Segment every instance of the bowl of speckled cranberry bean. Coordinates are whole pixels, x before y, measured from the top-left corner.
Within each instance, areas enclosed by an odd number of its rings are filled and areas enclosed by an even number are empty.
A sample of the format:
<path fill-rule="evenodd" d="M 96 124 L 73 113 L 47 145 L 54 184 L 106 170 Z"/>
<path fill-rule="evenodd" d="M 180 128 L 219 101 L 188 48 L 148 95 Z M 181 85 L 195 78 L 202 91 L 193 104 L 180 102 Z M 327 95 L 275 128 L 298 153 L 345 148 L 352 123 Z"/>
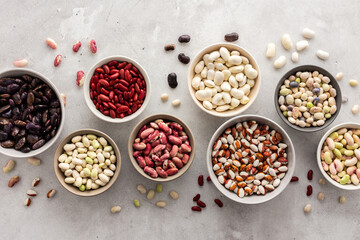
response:
<path fill-rule="evenodd" d="M 94 114 L 99 118 L 106 121 L 114 123 L 120 123 L 129 121 L 137 117 L 146 107 L 150 99 L 151 88 L 149 78 L 144 68 L 134 60 L 130 58 L 122 56 L 112 56 L 102 59 L 91 67 L 86 76 L 84 84 L 84 94 L 87 105 Z"/>
<path fill-rule="evenodd" d="M 295 151 L 291 139 L 282 127 L 275 122 L 265 117 L 254 115 L 243 115 L 232 118 L 221 125 L 214 133 L 209 143 L 207 151 L 207 166 L 210 178 L 218 190 L 227 197 L 236 202 L 248 204 L 259 204 L 271 200 L 281 193 L 289 183 L 293 174 L 295 167 Z"/>
<path fill-rule="evenodd" d="M 29 69 L 12 69 L 0 73 L 0 140 L 1 144 L 0 149 L 1 153 L 11 157 L 25 158 L 37 155 L 49 148 L 58 138 L 63 128 L 65 116 L 65 108 L 61 101 L 61 97 L 59 92 L 51 81 L 41 74 Z"/>
<path fill-rule="evenodd" d="M 128 151 L 131 162 L 136 170 L 144 177 L 157 182 L 164 182 L 173 180 L 183 175 L 188 170 L 192 163 L 195 155 L 195 139 L 190 129 L 183 121 L 176 117 L 168 114 L 155 114 L 144 119 L 136 125 L 130 135 L 128 145 Z"/>
<path fill-rule="evenodd" d="M 312 65 L 303 65 L 294 68 L 287 72 L 280 80 L 275 89 L 274 100 L 277 112 L 282 120 L 289 126 L 297 130 L 304 132 L 314 132 L 325 128 L 333 122 L 339 113 L 341 107 L 342 99 L 340 87 L 334 77 L 327 71 L 320 67 Z"/>

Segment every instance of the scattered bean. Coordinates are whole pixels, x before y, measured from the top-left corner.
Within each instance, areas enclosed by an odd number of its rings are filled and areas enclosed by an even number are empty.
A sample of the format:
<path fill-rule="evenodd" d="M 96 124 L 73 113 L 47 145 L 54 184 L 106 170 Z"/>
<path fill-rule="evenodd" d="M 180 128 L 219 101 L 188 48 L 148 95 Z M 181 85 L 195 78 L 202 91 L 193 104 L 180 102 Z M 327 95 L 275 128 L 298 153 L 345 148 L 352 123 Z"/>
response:
<path fill-rule="evenodd" d="M 197 194 L 193 199 L 193 201 L 197 202 L 200 198 L 200 194 Z"/>
<path fill-rule="evenodd" d="M 29 189 L 29 191 L 28 189 L 26 193 L 28 196 L 32 196 L 32 197 L 37 195 L 37 192 L 31 189 Z"/>
<path fill-rule="evenodd" d="M 28 161 L 31 165 L 38 166 L 41 164 L 41 160 L 35 157 L 30 157 L 29 156 Z"/>
<path fill-rule="evenodd" d="M 358 85 L 358 81 L 353 79 L 352 78 L 349 82 L 350 86 L 354 87 Z"/>
<path fill-rule="evenodd" d="M 76 84 L 79 86 L 82 86 L 84 83 L 85 78 L 84 73 L 83 71 L 78 71 L 77 74 Z"/>
<path fill-rule="evenodd" d="M 62 58 L 62 54 L 61 56 L 60 54 L 56 56 L 54 60 L 54 66 L 56 67 L 60 65 Z"/>
<path fill-rule="evenodd" d="M 152 189 L 150 189 L 147 195 L 147 199 L 150 200 L 152 200 L 153 199 L 155 195 L 155 191 Z"/>
<path fill-rule="evenodd" d="M 324 185 L 326 183 L 324 178 L 320 178 L 318 182 L 320 185 Z"/>
<path fill-rule="evenodd" d="M 198 200 L 197 203 L 198 206 L 202 208 L 205 208 L 206 206 L 206 204 L 200 200 Z"/>
<path fill-rule="evenodd" d="M 12 188 L 18 181 L 19 183 L 19 179 L 20 180 L 18 176 L 15 176 L 11 178 L 8 183 L 8 187 Z"/>
<path fill-rule="evenodd" d="M 164 46 L 164 50 L 167 51 L 172 51 L 176 49 L 176 45 L 174 44 L 167 44 Z"/>
<path fill-rule="evenodd" d="M 286 57 L 282 55 L 274 61 L 274 67 L 277 69 L 279 69 L 283 67 L 286 63 Z"/>
<path fill-rule="evenodd" d="M 344 196 L 340 196 L 342 197 L 339 197 L 339 203 L 344 204 L 346 202 L 346 198 Z"/>
<path fill-rule="evenodd" d="M 313 171 L 311 170 L 309 170 L 307 174 L 307 176 L 308 180 L 312 180 L 313 176 Z"/>
<path fill-rule="evenodd" d="M 119 206 L 113 206 L 111 209 L 111 213 L 117 213 L 121 211 L 121 207 Z"/>
<path fill-rule="evenodd" d="M 169 96 L 167 93 L 163 93 L 161 96 L 161 100 L 164 102 L 168 100 Z"/>
<path fill-rule="evenodd" d="M 311 204 L 307 204 L 304 208 L 304 212 L 307 213 L 309 213 L 311 210 L 312 209 Z"/>
<path fill-rule="evenodd" d="M 324 193 L 323 192 L 319 192 L 318 196 L 318 200 L 323 201 L 325 196 L 324 197 Z"/>
<path fill-rule="evenodd" d="M 335 77 L 336 80 L 340 81 L 343 77 L 343 72 L 338 72 Z"/>
<path fill-rule="evenodd" d="M 138 208 L 140 207 L 140 203 L 138 199 L 134 199 L 134 201 L 133 202 L 135 207 Z"/>
<path fill-rule="evenodd" d="M 204 182 L 203 175 L 200 175 L 198 178 L 198 184 L 201 186 L 203 186 Z"/>
<path fill-rule="evenodd" d="M 178 55 L 178 59 L 181 63 L 185 64 L 188 64 L 190 62 L 190 58 L 183 53 L 181 53 Z"/>
<path fill-rule="evenodd" d="M 178 86 L 177 77 L 176 73 L 173 72 L 169 74 L 167 80 L 168 78 L 168 83 L 171 88 L 176 88 Z"/>
<path fill-rule="evenodd" d="M 26 59 L 18 59 L 20 60 L 15 60 L 13 63 L 14 66 L 17 67 L 23 67 L 27 66 L 28 62 Z"/>
<path fill-rule="evenodd" d="M 329 53 L 325 51 L 321 50 L 318 50 L 316 53 L 317 57 L 320 59 L 325 61 L 326 60 L 329 58 Z"/>
<path fill-rule="evenodd" d="M 73 52 L 76 52 L 74 53 L 78 52 L 79 48 L 80 50 L 81 45 L 82 45 L 80 41 L 76 41 L 73 46 L 72 48 Z"/>
<path fill-rule="evenodd" d="M 217 199 L 214 200 L 214 201 L 220 208 L 223 207 L 223 204 L 221 200 Z"/>
<path fill-rule="evenodd" d="M 351 110 L 354 115 L 356 115 L 359 111 L 359 105 L 354 105 Z"/>
<path fill-rule="evenodd" d="M 312 30 L 308 28 L 304 28 L 302 32 L 303 37 L 308 39 L 312 39 L 315 35 L 315 31 Z"/>
<path fill-rule="evenodd" d="M 172 190 L 172 192 L 171 190 L 169 194 L 172 199 L 177 200 L 179 197 L 179 195 L 176 191 Z"/>
<path fill-rule="evenodd" d="M 297 63 L 299 59 L 299 54 L 297 52 L 293 52 L 291 58 L 292 62 Z"/>
<path fill-rule="evenodd" d="M 198 206 L 194 206 L 190 209 L 192 209 L 192 211 L 196 211 L 201 212 L 201 208 Z"/>
<path fill-rule="evenodd" d="M 29 198 L 25 199 L 24 204 L 26 206 L 30 206 L 31 202 L 31 200 L 32 199 Z"/>
<path fill-rule="evenodd" d="M 224 36 L 225 41 L 232 42 L 237 41 L 239 37 L 238 33 L 234 32 L 227 34 Z"/>
<path fill-rule="evenodd" d="M 269 58 L 273 58 L 276 54 L 276 47 L 274 43 L 268 43 L 266 53 L 266 57 Z"/>
<path fill-rule="evenodd" d="M 293 44 L 291 38 L 289 34 L 284 34 L 281 38 L 281 42 L 283 46 L 286 50 L 290 50 L 292 48 Z"/>
<path fill-rule="evenodd" d="M 348 97 L 346 96 L 342 96 L 342 103 L 344 103 L 348 102 Z"/>
<path fill-rule="evenodd" d="M 207 179 L 208 182 L 212 181 L 211 180 L 210 176 L 208 176 Z"/>
<path fill-rule="evenodd" d="M 95 39 L 94 41 L 93 39 L 89 41 L 89 48 L 90 50 L 94 55 L 97 51 L 97 45 L 95 41 Z"/>
<path fill-rule="evenodd" d="M 309 196 L 313 195 L 312 194 L 312 192 L 313 190 L 311 185 L 308 185 L 307 187 L 307 191 L 306 195 Z"/>
<path fill-rule="evenodd" d="M 299 181 L 299 178 L 295 176 L 293 176 L 290 181 L 291 182 L 295 182 Z"/>
<path fill-rule="evenodd" d="M 40 182 L 40 178 L 37 178 L 33 179 L 32 183 L 32 187 L 36 187 L 39 183 Z"/>
<path fill-rule="evenodd" d="M 186 43 L 190 42 L 191 38 L 189 35 L 185 34 L 180 36 L 179 35 L 178 41 L 181 43 Z"/>
<path fill-rule="evenodd" d="M 142 194 L 146 194 L 147 191 L 144 185 L 140 184 L 138 185 L 137 186 L 137 190 Z"/>
<path fill-rule="evenodd" d="M 47 198 L 50 198 L 54 197 L 55 193 L 56 195 L 56 190 L 52 189 L 48 191 L 50 192 L 47 193 Z"/>
<path fill-rule="evenodd" d="M 302 51 L 307 48 L 308 48 L 309 44 L 307 40 L 300 40 L 302 41 L 298 41 L 296 44 L 296 50 L 298 51 Z"/>
<path fill-rule="evenodd" d="M 53 49 L 56 49 L 57 48 L 57 44 L 56 43 L 53 39 L 49 38 L 46 39 L 46 44 Z"/>
<path fill-rule="evenodd" d="M 3 168 L 3 172 L 6 173 L 10 172 L 15 166 L 15 161 L 13 160 L 9 160 L 5 165 Z"/>
<path fill-rule="evenodd" d="M 158 183 L 156 186 L 156 192 L 161 193 L 163 189 L 163 187 L 161 183 Z"/>
<path fill-rule="evenodd" d="M 156 204 L 156 206 L 162 208 L 166 207 L 166 202 L 164 201 L 157 201 Z"/>

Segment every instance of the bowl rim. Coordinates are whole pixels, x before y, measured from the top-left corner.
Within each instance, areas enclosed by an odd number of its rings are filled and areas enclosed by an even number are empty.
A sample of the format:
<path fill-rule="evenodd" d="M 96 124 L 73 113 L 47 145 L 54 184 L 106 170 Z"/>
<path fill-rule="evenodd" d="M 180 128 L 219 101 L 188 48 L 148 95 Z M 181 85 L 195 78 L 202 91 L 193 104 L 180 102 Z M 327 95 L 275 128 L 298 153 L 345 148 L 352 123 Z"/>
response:
<path fill-rule="evenodd" d="M 212 136 L 209 142 L 206 154 L 207 167 L 209 175 L 216 188 L 224 195 L 228 198 L 236 202 L 244 204 L 257 204 L 264 203 L 273 199 L 282 193 L 286 188 L 290 182 L 291 178 L 293 175 L 296 165 L 296 156 L 294 146 L 290 137 L 287 133 L 279 124 L 272 120 L 266 117 L 259 115 L 251 114 L 247 114 L 234 117 L 226 121 L 218 127 Z M 223 132 L 227 128 L 239 122 L 250 121 L 246 119 L 254 120 L 263 124 L 273 125 L 277 128 L 271 127 L 281 133 L 283 139 L 287 139 L 287 149 L 290 149 L 288 159 L 292 162 L 285 176 L 281 181 L 281 184 L 273 191 L 264 195 L 255 195 L 248 197 L 241 198 L 237 196 L 237 194 L 227 189 L 222 185 L 219 182 L 213 170 L 212 159 L 212 148 L 215 141 Z M 271 194 L 269 198 L 268 194 Z"/>
<path fill-rule="evenodd" d="M 207 46 L 201 50 L 195 55 L 190 64 L 188 69 L 187 76 L 187 84 L 191 97 L 193 101 L 200 109 L 209 114 L 213 116 L 220 117 L 232 117 L 242 113 L 245 111 L 253 104 L 257 97 L 261 87 L 261 73 L 259 65 L 254 57 L 249 51 L 242 47 L 236 44 L 227 42 L 219 42 Z M 209 110 L 203 107 L 202 103 L 196 99 L 195 95 L 195 91 L 192 87 L 191 84 L 194 74 L 194 68 L 200 59 L 206 54 L 212 52 L 208 49 L 217 48 L 221 47 L 227 47 L 228 49 L 235 50 L 239 51 L 241 55 L 247 57 L 252 66 L 257 70 L 258 74 L 257 78 L 255 80 L 255 84 L 251 91 L 254 95 L 250 99 L 248 103 L 244 105 L 240 105 L 236 108 L 222 112 L 217 112 L 214 110 Z"/>
<path fill-rule="evenodd" d="M 157 113 L 146 117 L 136 124 L 131 132 L 129 136 L 128 145 L 128 154 L 131 162 L 136 171 L 144 177 L 155 182 L 168 182 L 176 179 L 184 175 L 193 163 L 195 157 L 196 147 L 194 135 L 188 125 L 183 121 L 177 117 L 173 115 L 164 113 Z M 148 123 L 156 119 L 161 119 L 159 118 L 166 120 L 173 121 L 181 124 L 185 131 L 188 135 L 192 150 L 189 156 L 189 160 L 187 164 L 182 168 L 175 175 L 169 176 L 166 178 L 156 177 L 158 178 L 153 178 L 146 174 L 142 168 L 138 164 L 136 160 L 133 156 L 133 148 L 132 146 L 138 132 L 143 125 Z"/>
<path fill-rule="evenodd" d="M 332 74 L 325 69 L 316 65 L 306 64 L 308 65 L 300 65 L 293 68 L 286 72 L 280 79 L 277 84 L 275 88 L 274 96 L 274 100 L 276 111 L 281 119 L 289 126 L 294 129 L 303 132 L 314 132 L 319 131 L 329 126 L 335 120 L 339 113 L 341 109 L 342 103 L 342 95 L 340 86 Z M 306 127 L 302 128 L 296 125 L 290 123 L 285 117 L 282 112 L 278 103 L 279 95 L 279 90 L 284 81 L 288 78 L 287 77 L 299 71 L 305 71 L 303 70 L 312 71 L 317 71 L 329 77 L 331 84 L 336 90 L 336 98 L 335 96 L 336 102 L 337 110 L 333 116 L 325 121 L 324 125 L 317 127 Z M 309 68 L 314 70 L 308 70 Z"/>
<path fill-rule="evenodd" d="M 0 72 L 0 78 L 6 76 L 12 76 L 29 75 L 38 78 L 48 85 L 55 93 L 60 103 L 61 113 L 61 121 L 57 131 L 54 137 L 53 137 L 48 141 L 41 147 L 39 149 L 33 150 L 27 153 L 23 153 L 12 148 L 7 149 L 0 146 L 0 153 L 1 153 L 9 157 L 18 158 L 25 158 L 34 156 L 38 155 L 42 153 L 51 147 L 57 140 L 61 134 L 65 123 L 65 107 L 62 100 L 61 95 L 59 91 L 56 87 L 54 83 L 53 83 L 44 75 L 32 69 L 28 68 L 10 68 Z"/>
<path fill-rule="evenodd" d="M 102 120 L 113 123 L 122 123 L 130 121 L 134 119 L 140 115 L 144 110 L 147 106 L 150 100 L 151 94 L 151 85 L 149 77 L 146 71 L 138 62 L 131 58 L 121 55 L 110 55 L 112 56 L 105 57 L 99 60 L 94 64 L 90 68 L 87 72 L 86 75 L 83 87 L 83 91 L 86 104 L 93 114 Z M 146 96 L 144 101 L 141 107 L 134 113 L 130 115 L 123 118 L 112 118 L 103 114 L 99 111 L 98 111 L 90 98 L 90 93 L 89 95 L 90 87 L 90 81 L 93 75 L 96 68 L 101 66 L 113 60 L 122 61 L 126 61 L 132 63 L 140 71 L 144 78 L 146 85 Z"/>
<path fill-rule="evenodd" d="M 64 137 L 58 145 L 55 151 L 53 161 L 53 168 L 57 179 L 64 188 L 73 194 L 78 196 L 85 197 L 90 197 L 98 195 L 108 190 L 116 181 L 120 173 L 121 167 L 121 154 L 119 149 L 114 140 L 109 136 L 105 133 L 99 130 L 88 128 L 76 130 Z M 108 142 L 112 146 L 116 156 L 117 165 L 114 174 L 111 178 L 109 182 L 104 186 L 94 190 L 86 191 L 82 192 L 72 185 L 68 184 L 64 182 L 65 176 L 61 171 L 58 166 L 58 158 L 63 152 L 63 146 L 71 141 L 71 138 L 77 135 L 85 135 L 81 132 L 86 132 L 86 134 L 94 134 L 100 137 L 104 137 Z M 61 154 L 57 154 L 58 151 Z"/>
<path fill-rule="evenodd" d="M 317 163 L 318 166 L 320 171 L 326 180 L 332 184 L 332 185 L 345 190 L 359 190 L 360 188 L 360 184 L 356 186 L 352 184 L 342 185 L 331 178 L 323 169 L 321 164 L 321 160 L 320 156 L 322 148 L 323 145 L 327 137 L 333 132 L 345 127 L 346 128 L 356 128 L 360 129 L 360 125 L 359 123 L 351 122 L 344 122 L 346 123 L 341 123 L 336 125 L 331 128 L 324 134 L 319 142 L 316 153 L 316 157 Z"/>

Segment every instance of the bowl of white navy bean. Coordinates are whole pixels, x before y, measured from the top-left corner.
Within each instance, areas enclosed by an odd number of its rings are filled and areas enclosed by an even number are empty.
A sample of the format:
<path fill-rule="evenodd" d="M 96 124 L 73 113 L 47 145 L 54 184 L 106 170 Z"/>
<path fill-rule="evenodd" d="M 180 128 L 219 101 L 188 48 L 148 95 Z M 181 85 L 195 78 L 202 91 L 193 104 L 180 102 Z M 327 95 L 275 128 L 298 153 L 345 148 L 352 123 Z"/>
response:
<path fill-rule="evenodd" d="M 209 143 L 207 151 L 207 166 L 210 177 L 212 181 L 218 190 L 227 197 L 236 202 L 247 204 L 259 204 L 271 200 L 282 192 L 286 187 L 290 181 L 295 168 L 295 152 L 292 142 L 290 138 L 283 128 L 275 122 L 265 117 L 254 115 L 241 115 L 233 118 L 225 122 L 216 130 Z"/>
<path fill-rule="evenodd" d="M 334 121 L 340 111 L 342 100 L 340 87 L 334 77 L 327 71 L 321 67 L 310 65 L 303 65 L 294 68 L 287 72 L 280 80 L 275 90 L 274 99 L 276 109 L 281 119 L 289 126 L 297 130 L 304 132 L 311 132 L 318 131 L 327 127 Z"/>

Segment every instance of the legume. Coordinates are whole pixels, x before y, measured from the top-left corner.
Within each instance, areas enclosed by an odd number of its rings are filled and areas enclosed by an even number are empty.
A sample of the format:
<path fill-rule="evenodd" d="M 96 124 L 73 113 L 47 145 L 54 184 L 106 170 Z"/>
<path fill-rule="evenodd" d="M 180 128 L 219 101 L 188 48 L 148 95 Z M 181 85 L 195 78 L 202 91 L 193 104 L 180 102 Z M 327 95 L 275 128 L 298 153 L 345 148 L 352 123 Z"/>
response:
<path fill-rule="evenodd" d="M 155 190 L 151 189 L 150 189 L 147 195 L 147 199 L 150 200 L 152 200 L 154 198 L 155 194 Z"/>
<path fill-rule="evenodd" d="M 293 44 L 291 38 L 289 34 L 284 34 L 281 38 L 281 42 L 283 46 L 286 50 L 290 50 L 292 48 Z"/>
<path fill-rule="evenodd" d="M 342 197 L 339 197 L 339 203 L 344 204 L 346 202 L 346 198 L 344 196 L 340 196 Z"/>
<path fill-rule="evenodd" d="M 320 178 L 318 182 L 320 185 L 324 185 L 326 183 L 324 178 Z"/>
<path fill-rule="evenodd" d="M 156 192 L 161 193 L 163 189 L 163 188 L 162 184 L 158 183 L 156 186 Z"/>
<path fill-rule="evenodd" d="M 354 87 L 358 85 L 358 81 L 353 79 L 352 78 L 349 82 L 350 86 Z"/>
<path fill-rule="evenodd" d="M 319 192 L 318 196 L 318 200 L 323 201 L 325 196 L 324 197 L 324 193 L 323 192 Z"/>
<path fill-rule="evenodd" d="M 177 76 L 176 73 L 173 72 L 169 74 L 168 77 L 168 83 L 171 88 L 176 88 L 178 84 L 177 80 Z"/>
<path fill-rule="evenodd" d="M 339 81 L 340 80 L 343 78 L 343 72 L 340 72 L 336 74 L 335 79 Z"/>
<path fill-rule="evenodd" d="M 305 204 L 304 211 L 305 213 L 309 213 L 311 210 L 312 209 L 311 204 L 307 204 L 306 206 Z"/>
<path fill-rule="evenodd" d="M 307 47 L 308 49 L 309 44 L 307 40 L 300 40 L 302 41 L 298 41 L 296 44 L 296 50 L 298 51 L 302 51 L 306 49 Z"/>
<path fill-rule="evenodd" d="M 303 37 L 307 38 L 308 39 L 312 39 L 315 35 L 315 31 L 312 30 L 308 28 L 304 28 L 302 32 Z"/>
<path fill-rule="evenodd" d="M 299 59 L 299 54 L 297 52 L 293 52 L 291 58 L 292 62 L 297 63 Z"/>
<path fill-rule="evenodd" d="M 232 42 L 237 41 L 239 37 L 238 33 L 234 32 L 227 34 L 224 36 L 225 41 Z"/>
<path fill-rule="evenodd" d="M 163 93 L 161 96 L 161 100 L 164 102 L 168 100 L 169 96 L 167 93 Z"/>
<path fill-rule="evenodd" d="M 180 36 L 179 35 L 178 41 L 181 43 L 185 43 L 190 42 L 191 38 L 190 35 L 185 34 Z"/>
<path fill-rule="evenodd" d="M 276 47 L 274 43 L 270 43 L 267 45 L 266 56 L 268 58 L 273 58 L 276 54 Z"/>
<path fill-rule="evenodd" d="M 274 67 L 277 69 L 279 69 L 283 67 L 286 63 L 286 57 L 282 55 L 283 56 L 278 57 L 274 62 Z"/>
<path fill-rule="evenodd" d="M 212 157 L 213 170 L 218 178 L 218 181 L 228 189 L 235 192 L 240 198 L 254 194 L 263 195 L 279 186 L 288 169 L 287 166 L 288 161 L 286 151 L 287 145 L 283 143 L 281 134 L 272 129 L 267 125 L 258 124 L 256 121 L 249 121 L 247 122 L 240 122 L 233 126 L 228 128 L 224 132 L 215 142 L 213 146 Z"/>
<path fill-rule="evenodd" d="M 354 105 L 351 110 L 354 115 L 356 115 L 359 111 L 359 105 Z"/>
<path fill-rule="evenodd" d="M 326 61 L 329 57 L 329 53 L 323 50 L 319 50 L 316 52 L 316 56 L 320 59 Z"/>
<path fill-rule="evenodd" d="M 300 126 L 300 127 L 321 126 L 337 111 L 336 100 L 335 98 L 337 94 L 336 89 L 331 86 L 329 77 L 323 75 L 316 71 L 312 72 L 298 72 L 294 75 L 289 76 L 284 82 L 280 89 L 278 102 L 281 110 L 290 123 Z"/>
<path fill-rule="evenodd" d="M 179 197 L 179 195 L 176 191 L 172 190 L 172 192 L 171 190 L 169 194 L 172 199 L 177 200 Z"/>
<path fill-rule="evenodd" d="M 176 48 L 175 44 L 167 44 L 164 46 L 164 50 L 167 51 L 172 51 L 176 49 Z"/>
<path fill-rule="evenodd" d="M 138 208 L 140 207 L 140 201 L 138 199 L 134 199 L 134 201 L 133 202 L 135 207 Z"/>

